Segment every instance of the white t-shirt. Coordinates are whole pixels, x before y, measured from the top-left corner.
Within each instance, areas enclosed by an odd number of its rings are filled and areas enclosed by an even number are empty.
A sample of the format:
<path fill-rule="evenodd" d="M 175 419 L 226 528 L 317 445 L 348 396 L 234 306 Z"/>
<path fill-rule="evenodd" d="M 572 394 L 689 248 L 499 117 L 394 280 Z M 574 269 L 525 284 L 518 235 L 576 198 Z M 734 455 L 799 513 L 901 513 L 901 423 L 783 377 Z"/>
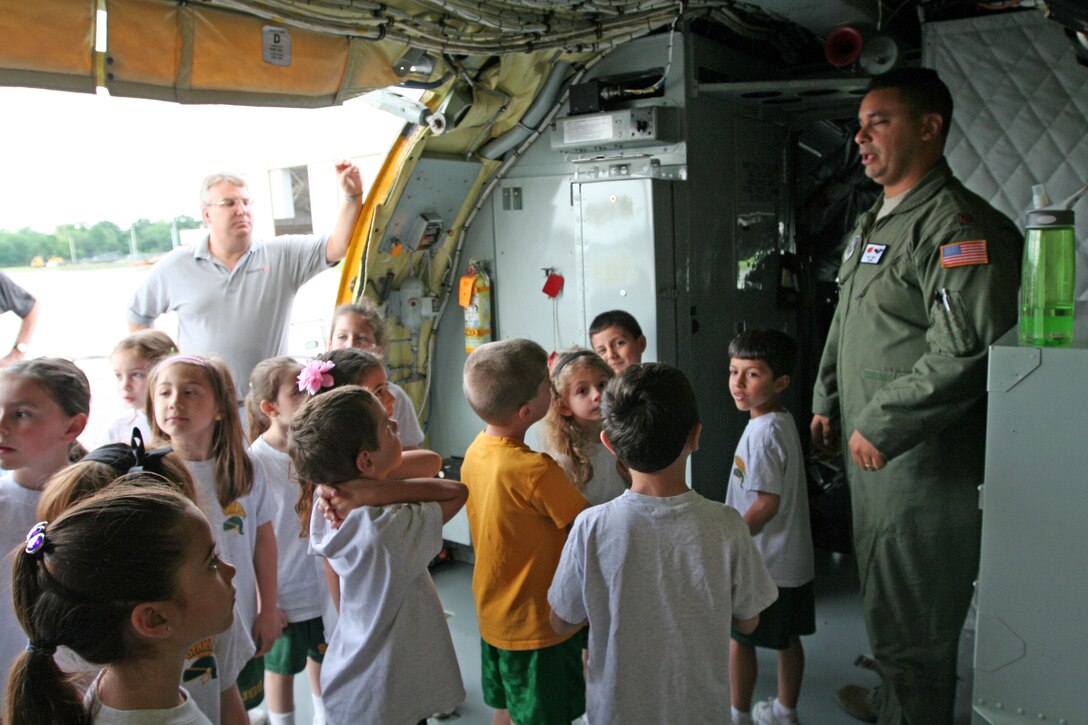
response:
<path fill-rule="evenodd" d="M 799 435 L 792 415 L 787 412 L 772 412 L 750 419 L 737 447 L 725 501 L 743 515 L 756 502 L 758 491 L 781 496 L 777 514 L 766 523 L 761 532 L 753 538 L 777 587 L 799 587 L 813 580 L 815 574 L 813 548 L 803 455 Z"/>
<path fill-rule="evenodd" d="M 290 623 L 302 622 L 321 616 L 329 596 L 327 584 L 315 563 L 315 557 L 310 556 L 308 541 L 300 536 L 301 528 L 298 514 L 295 509 L 301 490 L 289 456 L 267 443 L 262 436 L 254 441 L 249 450 L 251 456 L 260 463 L 266 475 L 268 500 L 277 546 L 277 603 Z"/>
<path fill-rule="evenodd" d="M 185 688 L 178 688 L 184 699 L 183 703 L 173 708 L 152 710 L 118 710 L 100 703 L 94 704 L 95 709 L 93 721 L 94 725 L 212 725 L 211 720 L 201 711 Z M 101 675 L 101 671 L 86 694 L 85 704 L 92 706 L 93 693 L 97 691 L 97 685 Z"/>
<path fill-rule="evenodd" d="M 424 434 L 418 420 L 413 403 L 409 395 L 401 388 L 390 381 L 386 387 L 394 399 L 393 419 L 398 423 L 398 434 L 403 446 L 411 448 L 419 447 L 423 443 Z"/>
<path fill-rule="evenodd" d="M 235 604 L 234 619 L 230 628 L 215 636 L 206 638 L 194 644 L 187 653 L 183 664 L 181 680 L 182 690 L 186 691 L 197 709 L 214 725 L 221 722 L 221 693 L 235 684 L 238 675 L 255 653 L 255 648 Z M 95 673 L 95 679 L 100 676 L 101 667 L 85 661 L 70 649 L 63 647 L 58 648 L 55 660 L 60 668 L 66 673 Z M 77 686 L 91 678 L 80 677 L 76 682 Z M 93 691 L 93 683 L 88 692 Z"/>
<path fill-rule="evenodd" d="M 187 654 L 183 667 L 181 684 L 187 690 L 199 709 L 216 725 L 220 722 L 221 693 L 234 685 L 240 672 L 253 657 L 256 651 L 250 634 L 252 627 L 245 625 L 236 602 L 233 622 L 227 630 L 213 637 L 207 638 L 193 645 Z"/>
<path fill-rule="evenodd" d="M 183 668 L 182 683 L 196 706 L 214 723 L 218 723 L 221 692 L 234 684 L 240 671 L 255 652 L 249 633 L 250 627 L 244 626 L 236 607 L 235 622 L 231 628 L 213 638 L 208 638 L 190 649 Z M 36 522 L 36 510 L 41 492 L 24 489 L 15 482 L 11 473 L 0 476 L 0 550 L 4 551 L 2 565 L 9 575 L 0 578 L 0 662 L 1 673 L 0 706 L 6 689 L 6 680 L 12 661 L 25 647 L 27 638 L 14 616 L 12 606 L 10 553 L 16 545 L 24 542 L 26 533 Z M 59 665 L 67 672 L 94 672 L 99 667 L 85 662 L 65 648 L 60 648 L 56 656 Z"/>
<path fill-rule="evenodd" d="M 236 568 L 234 586 L 237 593 L 237 609 L 241 616 L 247 632 L 251 632 L 257 612 L 257 596 L 255 570 L 253 560 L 256 543 L 256 531 L 259 526 L 271 521 L 270 507 L 267 502 L 267 485 L 263 468 L 258 460 L 250 456 L 253 466 L 254 478 L 251 492 L 224 507 L 218 504 L 214 475 L 214 460 L 198 461 L 183 461 L 196 482 L 198 506 L 207 518 L 215 537 L 220 557 Z"/>
<path fill-rule="evenodd" d="M 94 725 L 212 725 L 212 723 L 196 705 L 186 692 L 186 701 L 182 704 L 170 709 L 125 711 L 117 710 L 100 704 L 93 719 Z M 185 693 L 183 687 L 181 692 Z"/>
<path fill-rule="evenodd" d="M 16 657 L 25 649 L 27 638 L 14 613 L 12 597 L 12 553 L 16 546 L 25 542 L 26 534 L 36 522 L 36 509 L 42 492 L 24 488 L 15 482 L 11 472 L 0 475 L 0 600 L 0 689 L 0 712 L 2 712 L 9 670 Z"/>
<path fill-rule="evenodd" d="M 141 410 L 131 409 L 110 424 L 98 445 L 104 445 L 112 443 L 119 443 L 130 444 L 132 436 L 132 429 L 135 427 L 140 429 L 146 447 L 150 448 L 151 435 L 149 422 L 145 412 Z"/>
<path fill-rule="evenodd" d="M 593 475 L 581 491 L 591 506 L 602 504 L 619 496 L 626 490 L 626 485 L 616 469 L 616 456 L 601 443 L 589 443 L 588 448 L 588 457 L 593 469 Z M 563 454 L 547 451 L 560 465 L 570 479 L 573 468 L 571 459 Z"/>
<path fill-rule="evenodd" d="M 464 699 L 465 690 L 443 610 L 427 566 L 442 547 L 442 513 L 436 502 L 353 509 L 338 529 L 332 529 L 315 508 L 311 520 L 311 546 L 314 551 L 326 557 L 341 579 L 341 607 L 339 621 L 330 641 L 321 670 L 321 687 L 329 724 L 378 723 L 385 725 L 414 725 L 430 715 L 451 710 Z"/>
<path fill-rule="evenodd" d="M 764 610 L 778 595 L 741 517 L 733 510 L 691 491 L 663 499 L 627 491 L 616 499 L 583 511 L 574 522 L 547 597 L 556 615 L 569 622 L 589 621 L 586 715 L 588 722 L 658 725 L 665 723 L 728 722 L 729 664 L 731 618 L 747 619 Z M 633 663 L 646 663 L 656 675 L 633 678 L 626 669 Z"/>

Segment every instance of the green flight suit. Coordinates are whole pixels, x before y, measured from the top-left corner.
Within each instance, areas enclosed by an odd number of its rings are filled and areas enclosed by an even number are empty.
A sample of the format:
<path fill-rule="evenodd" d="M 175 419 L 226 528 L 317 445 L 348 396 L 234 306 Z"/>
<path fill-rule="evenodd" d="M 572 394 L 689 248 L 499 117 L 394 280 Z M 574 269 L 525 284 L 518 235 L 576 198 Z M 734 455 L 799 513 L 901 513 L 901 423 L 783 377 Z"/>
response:
<path fill-rule="evenodd" d="M 978 495 L 984 469 L 986 371 L 988 346 L 1016 323 L 1022 237 L 1012 222 L 956 180 L 942 158 L 885 218 L 875 220 L 884 197 L 861 217 L 847 244 L 839 274 L 840 296 L 823 354 L 812 409 L 831 418 L 841 430 L 853 510 L 853 532 L 867 631 L 882 676 L 876 704 L 881 723 L 952 723 L 958 642 L 977 572 L 981 518 Z M 856 429 L 888 459 L 881 471 L 862 471 L 848 456 L 848 439 Z M 956 264 L 983 253 L 989 262 Z M 943 246 L 985 240 L 982 245 Z"/>

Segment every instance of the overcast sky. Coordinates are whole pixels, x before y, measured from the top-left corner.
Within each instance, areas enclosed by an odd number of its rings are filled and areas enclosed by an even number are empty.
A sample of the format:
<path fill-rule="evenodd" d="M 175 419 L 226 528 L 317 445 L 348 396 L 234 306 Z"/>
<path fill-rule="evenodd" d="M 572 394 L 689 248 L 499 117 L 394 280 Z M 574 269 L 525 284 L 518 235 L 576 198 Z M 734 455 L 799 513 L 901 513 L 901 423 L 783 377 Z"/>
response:
<path fill-rule="evenodd" d="M 294 109 L 186 105 L 19 88 L 0 88 L 0 108 L 4 109 L 0 140 L 0 230 L 15 230 L 27 227 L 50 233 L 60 224 L 111 221 L 126 229 L 136 219 L 165 220 L 178 215 L 199 216 L 197 197 L 201 179 L 213 171 L 249 172 L 383 152 L 404 122 L 357 100 L 336 108 Z"/>

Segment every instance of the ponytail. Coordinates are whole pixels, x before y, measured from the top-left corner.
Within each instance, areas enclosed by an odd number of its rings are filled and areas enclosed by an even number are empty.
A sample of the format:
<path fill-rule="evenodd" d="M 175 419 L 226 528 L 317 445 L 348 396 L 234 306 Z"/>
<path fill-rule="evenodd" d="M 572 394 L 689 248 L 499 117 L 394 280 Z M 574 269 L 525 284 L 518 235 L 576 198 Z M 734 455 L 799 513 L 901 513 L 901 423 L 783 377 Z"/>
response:
<path fill-rule="evenodd" d="M 193 506 L 185 498 L 150 479 L 119 483 L 83 501 L 51 523 L 39 523 L 13 552 L 12 593 L 15 614 L 28 638 L 28 649 L 18 656 L 9 674 L 5 722 L 9 725 L 60 725 L 91 723 L 78 689 L 69 681 L 53 659 L 57 647 L 64 645 L 92 664 L 107 665 L 137 656 L 139 643 L 130 627 L 131 610 L 138 602 L 167 600 L 175 598 L 177 574 L 184 555 L 184 522 Z"/>
<path fill-rule="evenodd" d="M 49 638 L 53 636 L 52 627 L 38 627 L 36 619 L 28 615 L 43 594 L 38 576 L 39 563 L 24 551 L 22 543 L 13 554 L 14 562 L 12 575 L 13 603 L 18 619 L 28 637 L 28 646 L 14 661 L 8 677 L 4 722 L 11 725 L 90 725 L 92 718 L 84 706 L 82 696 L 77 688 L 60 669 L 53 657 L 58 642 Z"/>

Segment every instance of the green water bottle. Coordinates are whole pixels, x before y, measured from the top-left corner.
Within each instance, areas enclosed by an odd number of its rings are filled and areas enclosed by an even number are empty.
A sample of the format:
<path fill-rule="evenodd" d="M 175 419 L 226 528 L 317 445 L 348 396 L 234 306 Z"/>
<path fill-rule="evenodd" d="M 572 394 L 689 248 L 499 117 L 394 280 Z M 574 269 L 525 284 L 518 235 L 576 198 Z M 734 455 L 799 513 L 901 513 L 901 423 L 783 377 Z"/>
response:
<path fill-rule="evenodd" d="M 1062 346 L 1071 344 L 1073 335 L 1076 256 L 1075 251 L 1074 212 L 1069 209 L 1032 209 L 1027 216 L 1027 231 L 1024 247 L 1020 298 L 1019 335 L 1021 343 L 1039 346 Z"/>

